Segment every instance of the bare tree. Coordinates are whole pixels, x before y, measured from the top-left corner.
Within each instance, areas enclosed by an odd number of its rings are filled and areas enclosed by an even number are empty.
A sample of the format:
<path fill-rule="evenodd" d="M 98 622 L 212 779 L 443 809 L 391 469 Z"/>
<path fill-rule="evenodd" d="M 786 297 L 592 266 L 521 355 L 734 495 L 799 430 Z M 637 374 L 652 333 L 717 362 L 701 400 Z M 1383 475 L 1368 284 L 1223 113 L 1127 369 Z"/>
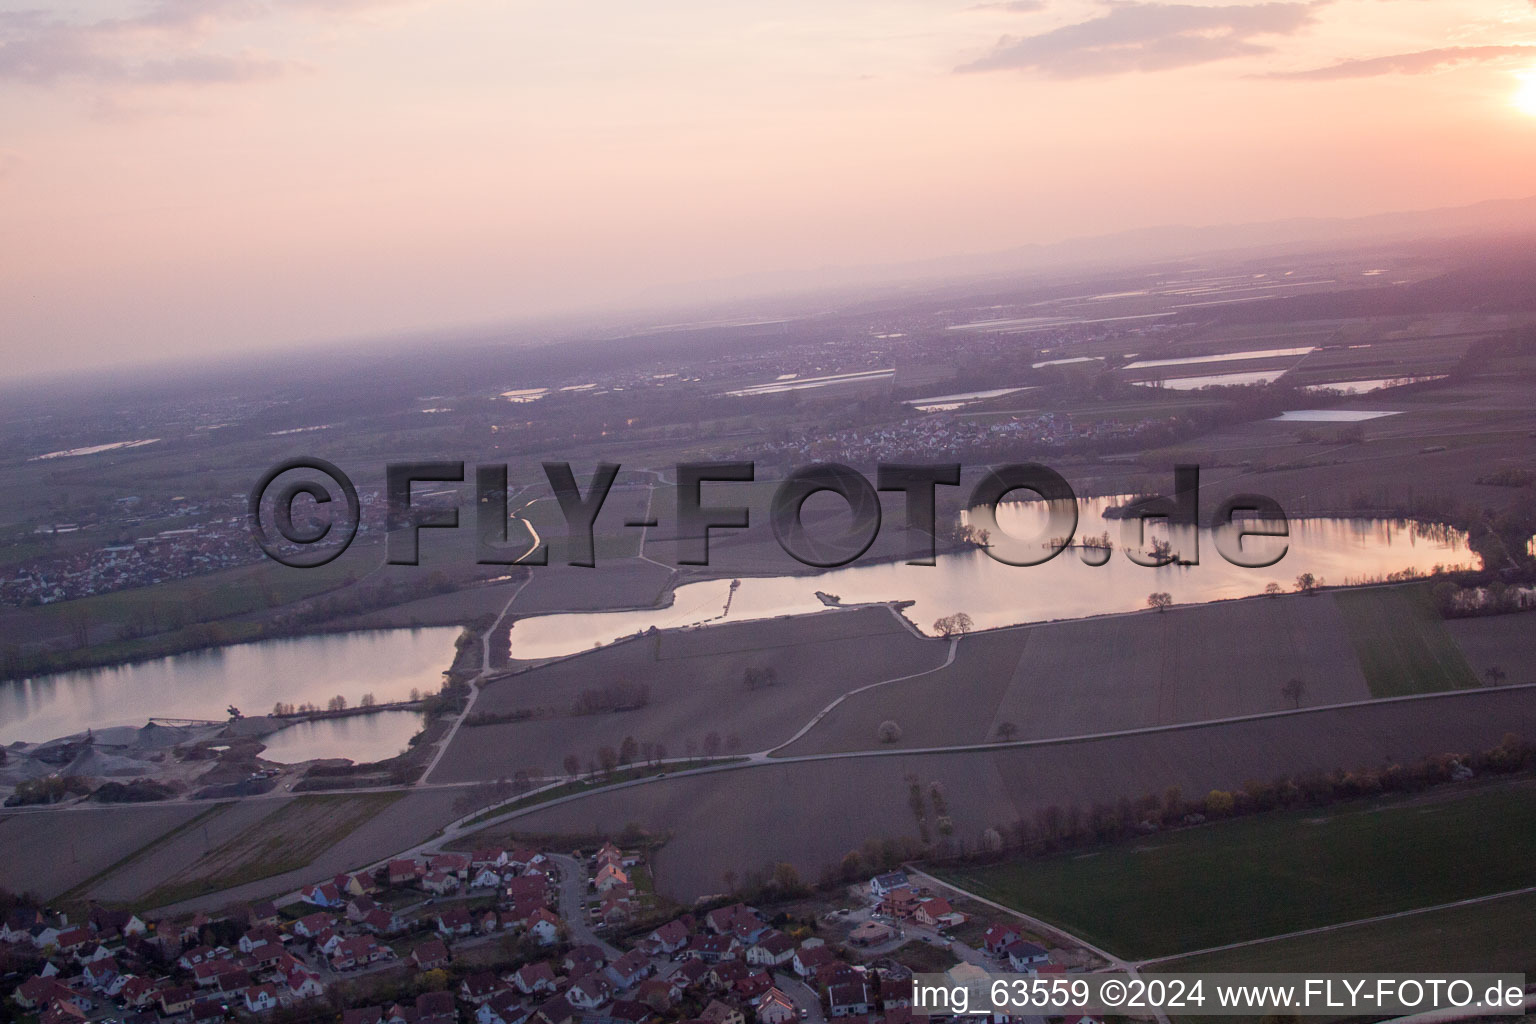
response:
<path fill-rule="evenodd" d="M 996 734 L 999 739 L 1006 742 L 1014 739 L 1018 731 L 1016 724 L 1010 721 L 1004 721 L 999 723 L 996 729 Z"/>
<path fill-rule="evenodd" d="M 1504 670 L 1498 666 L 1491 666 L 1484 672 L 1490 686 L 1500 686 L 1507 676 Z"/>
<path fill-rule="evenodd" d="M 1284 698 L 1292 703 L 1294 708 L 1298 708 L 1304 694 L 1305 686 L 1304 682 L 1298 678 L 1291 678 L 1282 686 L 1282 694 Z"/>
<path fill-rule="evenodd" d="M 1295 589 L 1299 592 L 1309 595 L 1314 595 L 1319 587 L 1323 584 L 1323 580 L 1308 571 L 1297 576 Z"/>
<path fill-rule="evenodd" d="M 704 737 L 703 744 L 703 752 L 705 756 L 713 758 L 720 753 L 723 743 L 721 736 L 718 732 L 711 731 Z"/>
<path fill-rule="evenodd" d="M 934 631 L 944 638 L 949 639 L 965 635 L 974 630 L 974 621 L 966 612 L 958 612 L 950 615 L 941 617 L 934 622 L 933 627 Z"/>
<path fill-rule="evenodd" d="M 1171 593 L 1166 592 L 1152 592 L 1147 599 L 1147 606 L 1156 610 L 1160 613 L 1164 611 L 1174 603 Z"/>
<path fill-rule="evenodd" d="M 899 725 L 893 720 L 884 720 L 877 729 L 878 740 L 883 743 L 895 743 L 901 739 L 902 731 Z"/>
<path fill-rule="evenodd" d="M 1271 598 L 1280 596 L 1284 591 L 1283 587 L 1277 582 L 1271 581 L 1266 587 L 1264 593 Z"/>

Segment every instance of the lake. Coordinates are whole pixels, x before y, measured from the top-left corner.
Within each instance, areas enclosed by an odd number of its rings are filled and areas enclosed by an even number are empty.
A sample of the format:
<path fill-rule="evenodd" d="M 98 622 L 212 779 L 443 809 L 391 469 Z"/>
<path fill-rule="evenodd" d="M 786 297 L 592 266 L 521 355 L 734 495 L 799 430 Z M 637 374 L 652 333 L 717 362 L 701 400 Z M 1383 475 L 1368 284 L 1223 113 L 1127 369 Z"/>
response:
<path fill-rule="evenodd" d="M 380 703 L 407 698 L 413 688 L 435 693 L 454 658 L 458 627 L 363 631 L 247 643 L 108 668 L 83 670 L 0 683 L 0 743 L 45 741 L 85 730 L 120 725 L 142 726 L 151 717 L 223 720 L 231 703 L 249 715 L 268 714 L 276 702 L 325 704 L 333 695 L 343 695 L 353 706 L 368 692 Z"/>
<path fill-rule="evenodd" d="M 369 763 L 390 758 L 407 749 L 410 738 L 422 728 L 424 716 L 418 712 L 407 710 L 388 710 L 369 714 L 302 722 L 277 731 L 264 738 L 267 746 L 261 757 L 286 765 L 319 758 L 347 757 L 358 763 Z"/>
<path fill-rule="evenodd" d="M 855 565 L 814 575 L 743 578 L 723 615 L 732 582 L 726 578 L 677 587 L 671 606 L 655 610 L 541 615 L 515 620 L 510 633 L 513 658 L 534 659 L 567 655 L 656 627 L 671 628 L 823 611 L 817 590 L 835 595 L 848 604 L 911 600 L 906 616 L 925 630 L 940 616 L 963 610 L 982 628 L 1144 609 L 1149 592 L 1167 591 L 1177 603 L 1199 603 L 1261 594 L 1272 581 L 1290 589 L 1299 573 L 1310 572 L 1331 584 L 1371 581 L 1405 570 L 1426 572 L 1435 565 L 1464 566 L 1477 564 L 1460 533 L 1443 528 L 1385 520 L 1343 519 L 1292 519 L 1288 554 L 1271 569 L 1249 569 L 1231 565 L 1219 555 L 1208 533 L 1200 537 L 1199 565 L 1150 568 L 1131 562 L 1121 549 L 1122 521 L 1103 519 L 1104 509 L 1125 499 L 1080 499 L 1077 539 L 1108 533 L 1115 549 L 1102 567 L 1084 564 L 1079 549 L 1068 549 L 1044 564 L 1028 567 L 1004 565 L 979 549 L 938 556 L 936 566 L 912 566 L 901 563 Z M 1045 519 L 1041 502 L 1009 502 L 998 508 L 1001 528 L 1020 538 L 1040 535 Z M 1148 536 L 1167 532 L 1154 526 Z"/>

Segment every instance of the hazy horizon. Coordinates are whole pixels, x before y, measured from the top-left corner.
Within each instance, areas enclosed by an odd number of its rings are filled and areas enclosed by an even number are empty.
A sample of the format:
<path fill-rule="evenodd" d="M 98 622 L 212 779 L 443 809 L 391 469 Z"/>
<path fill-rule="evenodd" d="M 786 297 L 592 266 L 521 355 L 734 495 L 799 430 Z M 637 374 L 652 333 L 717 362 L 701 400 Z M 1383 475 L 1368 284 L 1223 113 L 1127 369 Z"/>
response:
<path fill-rule="evenodd" d="M 1070 1 L 782 3 L 769 12 L 698 3 L 522 5 L 402 0 L 149 0 L 128 6 L 86 1 L 44 9 L 0 1 L 0 226 L 11 247 L 0 281 L 10 374 L 21 376 L 186 357 L 198 360 L 338 340 L 718 301 L 735 288 L 814 279 L 818 269 L 899 266 L 1168 225 L 1236 225 L 1446 208 L 1530 194 L 1529 168 L 1536 165 L 1536 3 L 1350 0 L 1215 5 Z"/>

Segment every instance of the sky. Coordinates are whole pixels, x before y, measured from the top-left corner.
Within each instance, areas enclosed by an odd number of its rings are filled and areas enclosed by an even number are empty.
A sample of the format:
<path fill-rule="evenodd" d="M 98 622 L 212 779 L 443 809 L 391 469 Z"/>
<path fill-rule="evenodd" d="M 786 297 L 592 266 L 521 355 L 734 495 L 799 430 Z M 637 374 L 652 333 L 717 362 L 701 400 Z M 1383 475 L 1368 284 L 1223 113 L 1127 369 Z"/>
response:
<path fill-rule="evenodd" d="M 725 281 L 974 253 L 1166 224 L 1221 224 L 1431 208 L 1536 194 L 1536 0 L 1269 0 L 1253 3 L 1166 3 L 1153 0 L 648 0 L 0 0 L 0 351 L 11 375 L 66 371 L 687 299 Z"/>

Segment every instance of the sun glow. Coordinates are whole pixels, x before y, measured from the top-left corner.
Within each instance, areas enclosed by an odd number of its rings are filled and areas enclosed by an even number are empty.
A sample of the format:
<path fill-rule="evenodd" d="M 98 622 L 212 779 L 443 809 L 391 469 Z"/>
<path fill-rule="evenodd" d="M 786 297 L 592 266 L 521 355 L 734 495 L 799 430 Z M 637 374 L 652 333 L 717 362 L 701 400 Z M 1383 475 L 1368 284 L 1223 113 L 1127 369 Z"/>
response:
<path fill-rule="evenodd" d="M 1536 68 L 1532 68 L 1519 76 L 1520 84 L 1512 99 L 1512 103 L 1516 109 L 1527 115 L 1536 117 Z"/>

